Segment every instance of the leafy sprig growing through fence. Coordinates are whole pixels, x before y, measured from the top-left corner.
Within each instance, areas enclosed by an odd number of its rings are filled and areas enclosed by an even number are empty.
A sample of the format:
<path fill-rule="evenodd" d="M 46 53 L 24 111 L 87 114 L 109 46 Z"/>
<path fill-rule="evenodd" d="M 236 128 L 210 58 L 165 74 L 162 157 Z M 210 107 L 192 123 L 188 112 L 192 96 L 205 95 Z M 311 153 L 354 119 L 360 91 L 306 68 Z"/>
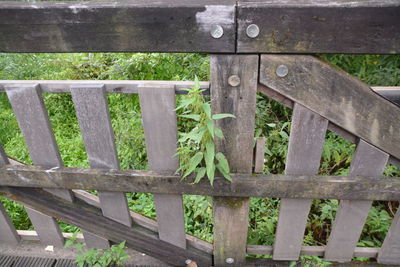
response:
<path fill-rule="evenodd" d="M 77 234 L 74 232 L 73 236 L 66 241 L 65 246 L 66 248 L 70 247 L 74 247 L 77 249 L 76 262 L 78 267 L 82 267 L 86 266 L 91 267 L 106 267 L 117 266 L 121 265 L 130 257 L 125 250 L 126 249 L 125 240 L 119 244 L 113 245 L 108 249 L 93 249 L 85 250 L 85 244 L 77 242 Z"/>
<path fill-rule="evenodd" d="M 213 185 L 216 169 L 228 180 L 231 181 L 229 164 L 224 154 L 220 152 L 216 153 L 215 148 L 215 142 L 216 138 L 224 138 L 223 134 L 220 128 L 216 126 L 215 120 L 227 118 L 235 118 L 235 115 L 224 113 L 212 115 L 210 101 L 206 101 L 202 93 L 204 90 L 200 89 L 199 81 L 196 77 L 194 86 L 190 89 L 185 89 L 188 93 L 181 102 L 177 109 L 183 111 L 180 117 L 188 119 L 195 122 L 193 128 L 187 133 L 180 133 L 178 141 L 178 147 L 177 154 L 180 159 L 180 165 L 176 173 L 182 173 L 182 180 L 193 173 L 197 173 L 194 182 L 197 183 L 206 176 L 209 180 L 211 185 Z"/>

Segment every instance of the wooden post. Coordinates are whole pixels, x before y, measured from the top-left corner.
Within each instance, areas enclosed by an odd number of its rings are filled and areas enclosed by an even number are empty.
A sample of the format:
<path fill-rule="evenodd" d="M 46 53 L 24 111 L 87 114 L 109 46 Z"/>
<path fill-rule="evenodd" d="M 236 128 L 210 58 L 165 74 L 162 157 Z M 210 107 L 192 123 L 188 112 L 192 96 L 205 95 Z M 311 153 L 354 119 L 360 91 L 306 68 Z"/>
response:
<path fill-rule="evenodd" d="M 258 56 L 254 55 L 213 55 L 211 58 L 211 93 L 213 113 L 230 113 L 235 115 L 236 119 L 225 119 L 217 121 L 217 126 L 221 128 L 226 139 L 217 141 L 217 150 L 224 153 L 230 164 L 231 172 L 242 173 L 251 173 L 252 169 L 253 149 L 253 144 L 255 121 L 256 96 L 258 72 Z M 234 198 L 214 197 L 214 266 L 243 266 L 245 263 L 248 222 L 249 198 Z M 229 78 L 235 75 L 240 79 L 239 85 L 233 83 L 229 84 Z"/>

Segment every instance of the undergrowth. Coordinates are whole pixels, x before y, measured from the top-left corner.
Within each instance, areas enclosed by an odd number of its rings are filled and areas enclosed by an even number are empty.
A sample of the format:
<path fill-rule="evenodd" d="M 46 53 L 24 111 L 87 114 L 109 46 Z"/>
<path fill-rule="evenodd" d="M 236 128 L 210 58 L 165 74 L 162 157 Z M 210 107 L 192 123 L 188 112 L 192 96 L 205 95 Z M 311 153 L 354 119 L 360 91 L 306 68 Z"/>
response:
<path fill-rule="evenodd" d="M 209 80 L 209 61 L 207 55 L 197 54 L 157 54 L 106 53 L 90 54 L 0 54 L 0 79 L 69 79 L 176 80 L 194 80 L 196 75 L 202 80 Z M 148 169 L 138 95 L 109 94 L 108 100 L 117 149 L 122 169 Z M 283 173 L 290 130 L 291 111 L 280 104 L 262 95 L 257 95 L 256 118 L 256 136 L 266 136 L 266 148 L 264 173 L 273 174 Z M 68 94 L 44 94 L 44 100 L 62 157 L 66 166 L 77 167 L 89 167 L 88 162 L 71 98 Z M 373 86 L 400 86 L 400 56 L 386 55 L 322 55 L 323 58 Z M 272 245 L 279 213 L 279 199 L 265 198 L 251 198 L 249 225 L 249 244 Z M 25 163 L 31 163 L 30 157 L 6 96 L 0 92 L 0 141 L 8 155 Z M 319 175 L 346 175 L 356 146 L 329 131 L 326 136 Z M 204 196 L 184 195 L 186 232 L 212 242 L 212 199 Z M 308 219 L 304 245 L 324 245 L 329 235 L 339 202 L 335 200 L 314 200 Z M 358 245 L 370 247 L 380 246 L 389 228 L 398 206 L 398 202 L 374 202 L 364 228 Z M 151 218 L 156 218 L 152 194 L 128 193 L 127 197 L 130 208 Z M 3 199 L 1 200 L 18 229 L 33 229 L 22 205 Z M 193 128 L 194 122 L 188 118 L 178 117 L 178 132 L 189 132 Z M 389 165 L 384 172 L 386 176 L 399 176 L 399 169 Z M 61 227 L 63 231 L 73 232 L 77 229 L 62 222 Z M 185 96 L 177 96 L 178 106 L 185 102 Z M 182 110 L 177 110 L 178 115 L 185 115 Z"/>

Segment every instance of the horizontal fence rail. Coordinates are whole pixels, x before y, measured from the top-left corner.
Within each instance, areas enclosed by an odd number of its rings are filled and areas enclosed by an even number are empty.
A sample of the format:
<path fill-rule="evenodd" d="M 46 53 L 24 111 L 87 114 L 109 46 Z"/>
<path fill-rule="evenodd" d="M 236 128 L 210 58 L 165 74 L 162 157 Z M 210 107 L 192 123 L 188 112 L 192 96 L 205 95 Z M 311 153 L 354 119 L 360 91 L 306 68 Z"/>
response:
<path fill-rule="evenodd" d="M 62 167 L 48 168 L 36 166 L 22 166 L 0 165 L 0 186 L 78 189 L 93 190 L 107 190 L 115 192 L 140 192 L 170 194 L 185 194 L 240 197 L 267 197 L 302 198 L 380 200 L 400 200 L 400 179 L 396 177 L 374 177 L 358 176 L 354 177 L 344 176 L 292 175 L 255 175 L 233 174 L 231 183 L 220 177 L 216 178 L 213 187 L 206 180 L 196 184 L 192 184 L 192 180 L 180 181 L 179 176 L 161 172 L 136 170 L 113 170 L 72 168 Z"/>
<path fill-rule="evenodd" d="M 376 0 L 336 1 L 300 1 L 244 0 L 240 1 L 228 0 L 205 0 L 201 1 L 179 0 L 156 1 L 132 0 L 117 2 L 26 2 L 0 2 L 0 52 L 192 52 L 229 53 L 363 53 L 400 53 L 400 3 L 396 0 L 380 1 Z"/>

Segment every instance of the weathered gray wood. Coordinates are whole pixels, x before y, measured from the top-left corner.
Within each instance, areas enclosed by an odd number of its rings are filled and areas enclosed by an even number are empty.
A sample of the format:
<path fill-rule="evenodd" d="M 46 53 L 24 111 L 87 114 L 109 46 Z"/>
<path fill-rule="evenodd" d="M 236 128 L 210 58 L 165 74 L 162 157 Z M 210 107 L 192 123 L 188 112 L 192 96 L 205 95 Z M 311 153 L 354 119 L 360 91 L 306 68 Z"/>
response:
<path fill-rule="evenodd" d="M 2 187 L 1 191 L 7 191 L 6 197 L 36 209 L 49 215 L 93 233 L 106 238 L 114 242 L 119 243 L 125 240 L 128 247 L 153 257 L 159 259 L 168 264 L 179 266 L 183 266 L 186 259 L 191 259 L 197 262 L 201 266 L 212 266 L 212 255 L 188 246 L 186 250 L 166 242 L 159 239 L 156 233 L 150 231 L 139 226 L 130 227 L 103 216 L 100 210 L 79 200 L 72 203 L 56 197 L 40 189 L 33 189 L 23 188 L 15 189 Z"/>
<path fill-rule="evenodd" d="M 6 52 L 169 52 L 235 52 L 235 1 L 229 0 L 207 0 L 199 2 L 188 0 L 149 1 L 141 0 L 131 0 L 133 1 L 109 2 L 64 2 L 60 3 L 46 2 L 29 3 L 19 2 L 0 2 L 0 52 Z M 214 25 L 220 25 L 223 29 L 223 35 L 217 39 L 212 37 L 210 33 Z"/>
<path fill-rule="evenodd" d="M 398 159 L 400 158 L 400 115 L 399 107 L 374 92 L 365 84 L 345 73 L 311 56 L 261 55 L 260 83 L 296 102 L 305 106 L 351 133 Z M 286 65 L 289 73 L 283 78 L 276 76 L 276 70 L 279 65 Z"/>
<path fill-rule="evenodd" d="M 255 121 L 256 97 L 258 73 L 258 56 L 254 55 L 212 55 L 210 63 L 211 85 L 211 100 L 213 114 L 222 113 L 228 113 L 236 115 L 235 119 L 229 118 L 216 121 L 217 126 L 221 128 L 225 138 L 216 140 L 216 150 L 224 153 L 230 165 L 231 172 L 246 173 L 252 173 L 253 145 Z M 245 262 L 248 220 L 249 200 L 236 198 L 214 198 L 214 205 L 213 209 L 214 219 L 214 266 L 226 266 L 226 258 L 233 258 L 235 266 L 242 266 Z M 240 83 L 237 87 L 229 85 L 228 80 L 231 75 L 237 75 L 240 79 Z"/>
<path fill-rule="evenodd" d="M 71 87 L 71 92 L 77 116 L 91 167 L 96 168 L 115 169 L 119 169 L 119 163 L 115 146 L 114 137 L 110 120 L 107 102 L 105 94 L 104 86 L 87 86 L 77 85 Z M 105 216 L 128 226 L 132 225 L 126 198 L 124 193 L 118 193 L 106 191 L 100 191 L 99 195 L 102 211 Z M 85 238 L 87 237 L 87 246 L 101 248 L 107 247 L 106 240 L 92 234 L 88 234 L 84 232 Z"/>
<path fill-rule="evenodd" d="M 321 155 L 328 123 L 326 119 L 304 107 L 296 103 L 293 110 L 292 123 L 290 132 L 288 153 L 286 161 L 285 174 L 312 175 L 317 173 L 320 165 Z M 305 199 L 301 200 L 293 198 L 281 199 L 280 206 L 280 211 L 274 245 L 273 260 L 297 260 L 299 257 L 308 215 L 311 205 L 311 199 Z"/>
<path fill-rule="evenodd" d="M 219 196 L 246 197 L 266 197 L 310 199 L 316 198 L 325 199 L 372 200 L 391 200 L 396 201 L 400 200 L 400 177 L 366 177 L 299 175 L 260 175 L 232 174 L 233 183 L 229 183 L 221 177 L 216 177 L 213 187 L 206 181 L 193 185 L 191 180 L 185 181 L 178 181 L 179 176 L 167 174 L 162 172 L 127 170 L 82 169 L 78 168 L 66 168 L 50 169 L 34 166 L 0 166 L 0 186 L 59 188 L 93 190 L 110 190 L 114 192 L 144 192 L 158 194 L 185 194 Z"/>
<path fill-rule="evenodd" d="M 265 144 L 266 140 L 265 137 L 260 137 L 256 139 L 256 141 L 254 155 L 254 173 L 261 173 L 263 172 L 265 151 Z"/>
<path fill-rule="evenodd" d="M 356 200 L 400 200 L 400 182 L 398 177 L 385 178 L 375 177 L 324 176 L 312 175 L 253 175 L 233 174 L 232 178 L 237 180 L 230 183 L 217 176 L 213 187 L 206 182 L 200 182 L 197 186 L 191 185 L 189 181 L 177 181 L 178 176 L 166 174 L 161 172 L 143 171 L 111 171 L 99 169 L 89 169 L 69 168 L 49 169 L 33 166 L 7 166 L 0 167 L 0 186 L 60 188 L 94 190 L 111 190 L 115 192 L 141 192 L 167 194 L 188 194 L 217 196 L 250 197 L 307 198 L 341 199 Z"/>
<path fill-rule="evenodd" d="M 354 257 L 376 258 L 380 249 L 381 248 L 360 247 L 356 247 L 354 250 Z M 324 256 L 325 251 L 326 247 L 324 246 L 302 246 L 301 248 L 300 255 L 316 256 L 320 257 Z M 247 252 L 248 254 L 257 255 L 271 255 L 273 251 L 273 247 L 271 246 L 253 245 L 248 245 L 247 248 Z"/>
<path fill-rule="evenodd" d="M 63 165 L 61 158 L 49 120 L 47 112 L 44 105 L 39 86 L 28 86 L 19 87 L 7 86 L 5 87 L 7 94 L 20 128 L 23 134 L 25 142 L 29 150 L 32 161 L 36 165 L 51 167 L 59 167 Z M 46 216 L 31 209 L 27 208 L 26 210 L 31 220 L 43 243 L 50 245 L 63 246 L 64 240 L 57 224 L 53 218 Z M 51 193 L 67 200 L 72 201 L 73 197 L 70 191 L 55 189 L 51 189 Z"/>
<path fill-rule="evenodd" d="M 141 226 L 154 232 L 158 231 L 158 222 L 138 213 L 130 211 L 130 215 L 134 224 Z M 212 244 L 196 237 L 186 234 L 186 242 L 191 246 L 207 253 L 212 254 L 213 248 Z M 98 197 L 88 192 L 81 190 L 73 190 L 75 197 L 82 200 L 86 203 L 96 207 L 100 209 L 100 203 Z"/>
<path fill-rule="evenodd" d="M 398 209 L 393 220 L 390 228 L 386 236 L 378 255 L 377 259 L 378 263 L 385 264 L 399 264 L 400 260 L 400 209 Z"/>
<path fill-rule="evenodd" d="M 166 88 L 142 87 L 139 90 L 139 94 L 143 125 L 145 135 L 147 156 L 149 163 L 151 169 L 157 171 L 168 171 L 174 174 L 179 165 L 178 159 L 175 155 L 177 148 L 177 129 L 175 91 L 173 87 Z M 186 249 L 185 229 L 183 203 L 181 195 L 164 195 L 155 194 L 154 198 L 157 217 L 159 237 L 162 240 Z"/>
<path fill-rule="evenodd" d="M 341 200 L 327 245 L 325 253 L 325 258 L 327 261 L 350 262 L 354 255 L 354 250 L 356 247 L 358 242 L 364 225 L 372 204 L 372 201 L 357 201 Z M 376 148 L 362 140 L 360 140 L 351 164 L 349 174 L 351 176 L 378 176 L 382 174 L 388 161 L 389 155 Z"/>
<path fill-rule="evenodd" d="M 0 241 L 14 245 L 18 244 L 20 239 L 16 230 L 12 223 L 12 222 L 7 213 L 0 200 Z M 2 146 L 0 144 L 0 165 L 6 164 L 10 164 L 9 163 L 8 159 L 4 151 Z"/>
<path fill-rule="evenodd" d="M 187 94 L 187 91 L 181 89 L 190 88 L 195 84 L 191 81 L 158 81 L 136 80 L 67 80 L 69 81 L 61 80 L 0 80 L 0 92 L 5 92 L 4 86 L 15 86 L 13 87 L 32 85 L 30 86 L 40 85 L 42 92 L 51 93 L 70 93 L 70 86 L 75 85 L 93 86 L 98 85 L 104 85 L 105 89 L 107 93 L 117 93 L 134 94 L 138 93 L 138 87 L 148 86 L 149 87 L 165 87 L 167 88 L 174 87 L 176 94 Z M 209 93 L 209 82 L 199 82 L 200 89 L 205 89 L 204 93 Z"/>
<path fill-rule="evenodd" d="M 400 53 L 400 19 L 400 4 L 398 0 L 380 1 L 375 0 L 369 1 L 362 0 L 350 1 L 324 1 L 292 0 L 283 1 L 267 0 L 258 0 L 254 1 L 239 1 L 237 19 L 238 34 L 237 47 L 237 53 L 299 53 L 303 54 L 310 53 Z M 259 34 L 255 39 L 247 36 L 246 29 L 251 23 L 259 26 Z"/>

